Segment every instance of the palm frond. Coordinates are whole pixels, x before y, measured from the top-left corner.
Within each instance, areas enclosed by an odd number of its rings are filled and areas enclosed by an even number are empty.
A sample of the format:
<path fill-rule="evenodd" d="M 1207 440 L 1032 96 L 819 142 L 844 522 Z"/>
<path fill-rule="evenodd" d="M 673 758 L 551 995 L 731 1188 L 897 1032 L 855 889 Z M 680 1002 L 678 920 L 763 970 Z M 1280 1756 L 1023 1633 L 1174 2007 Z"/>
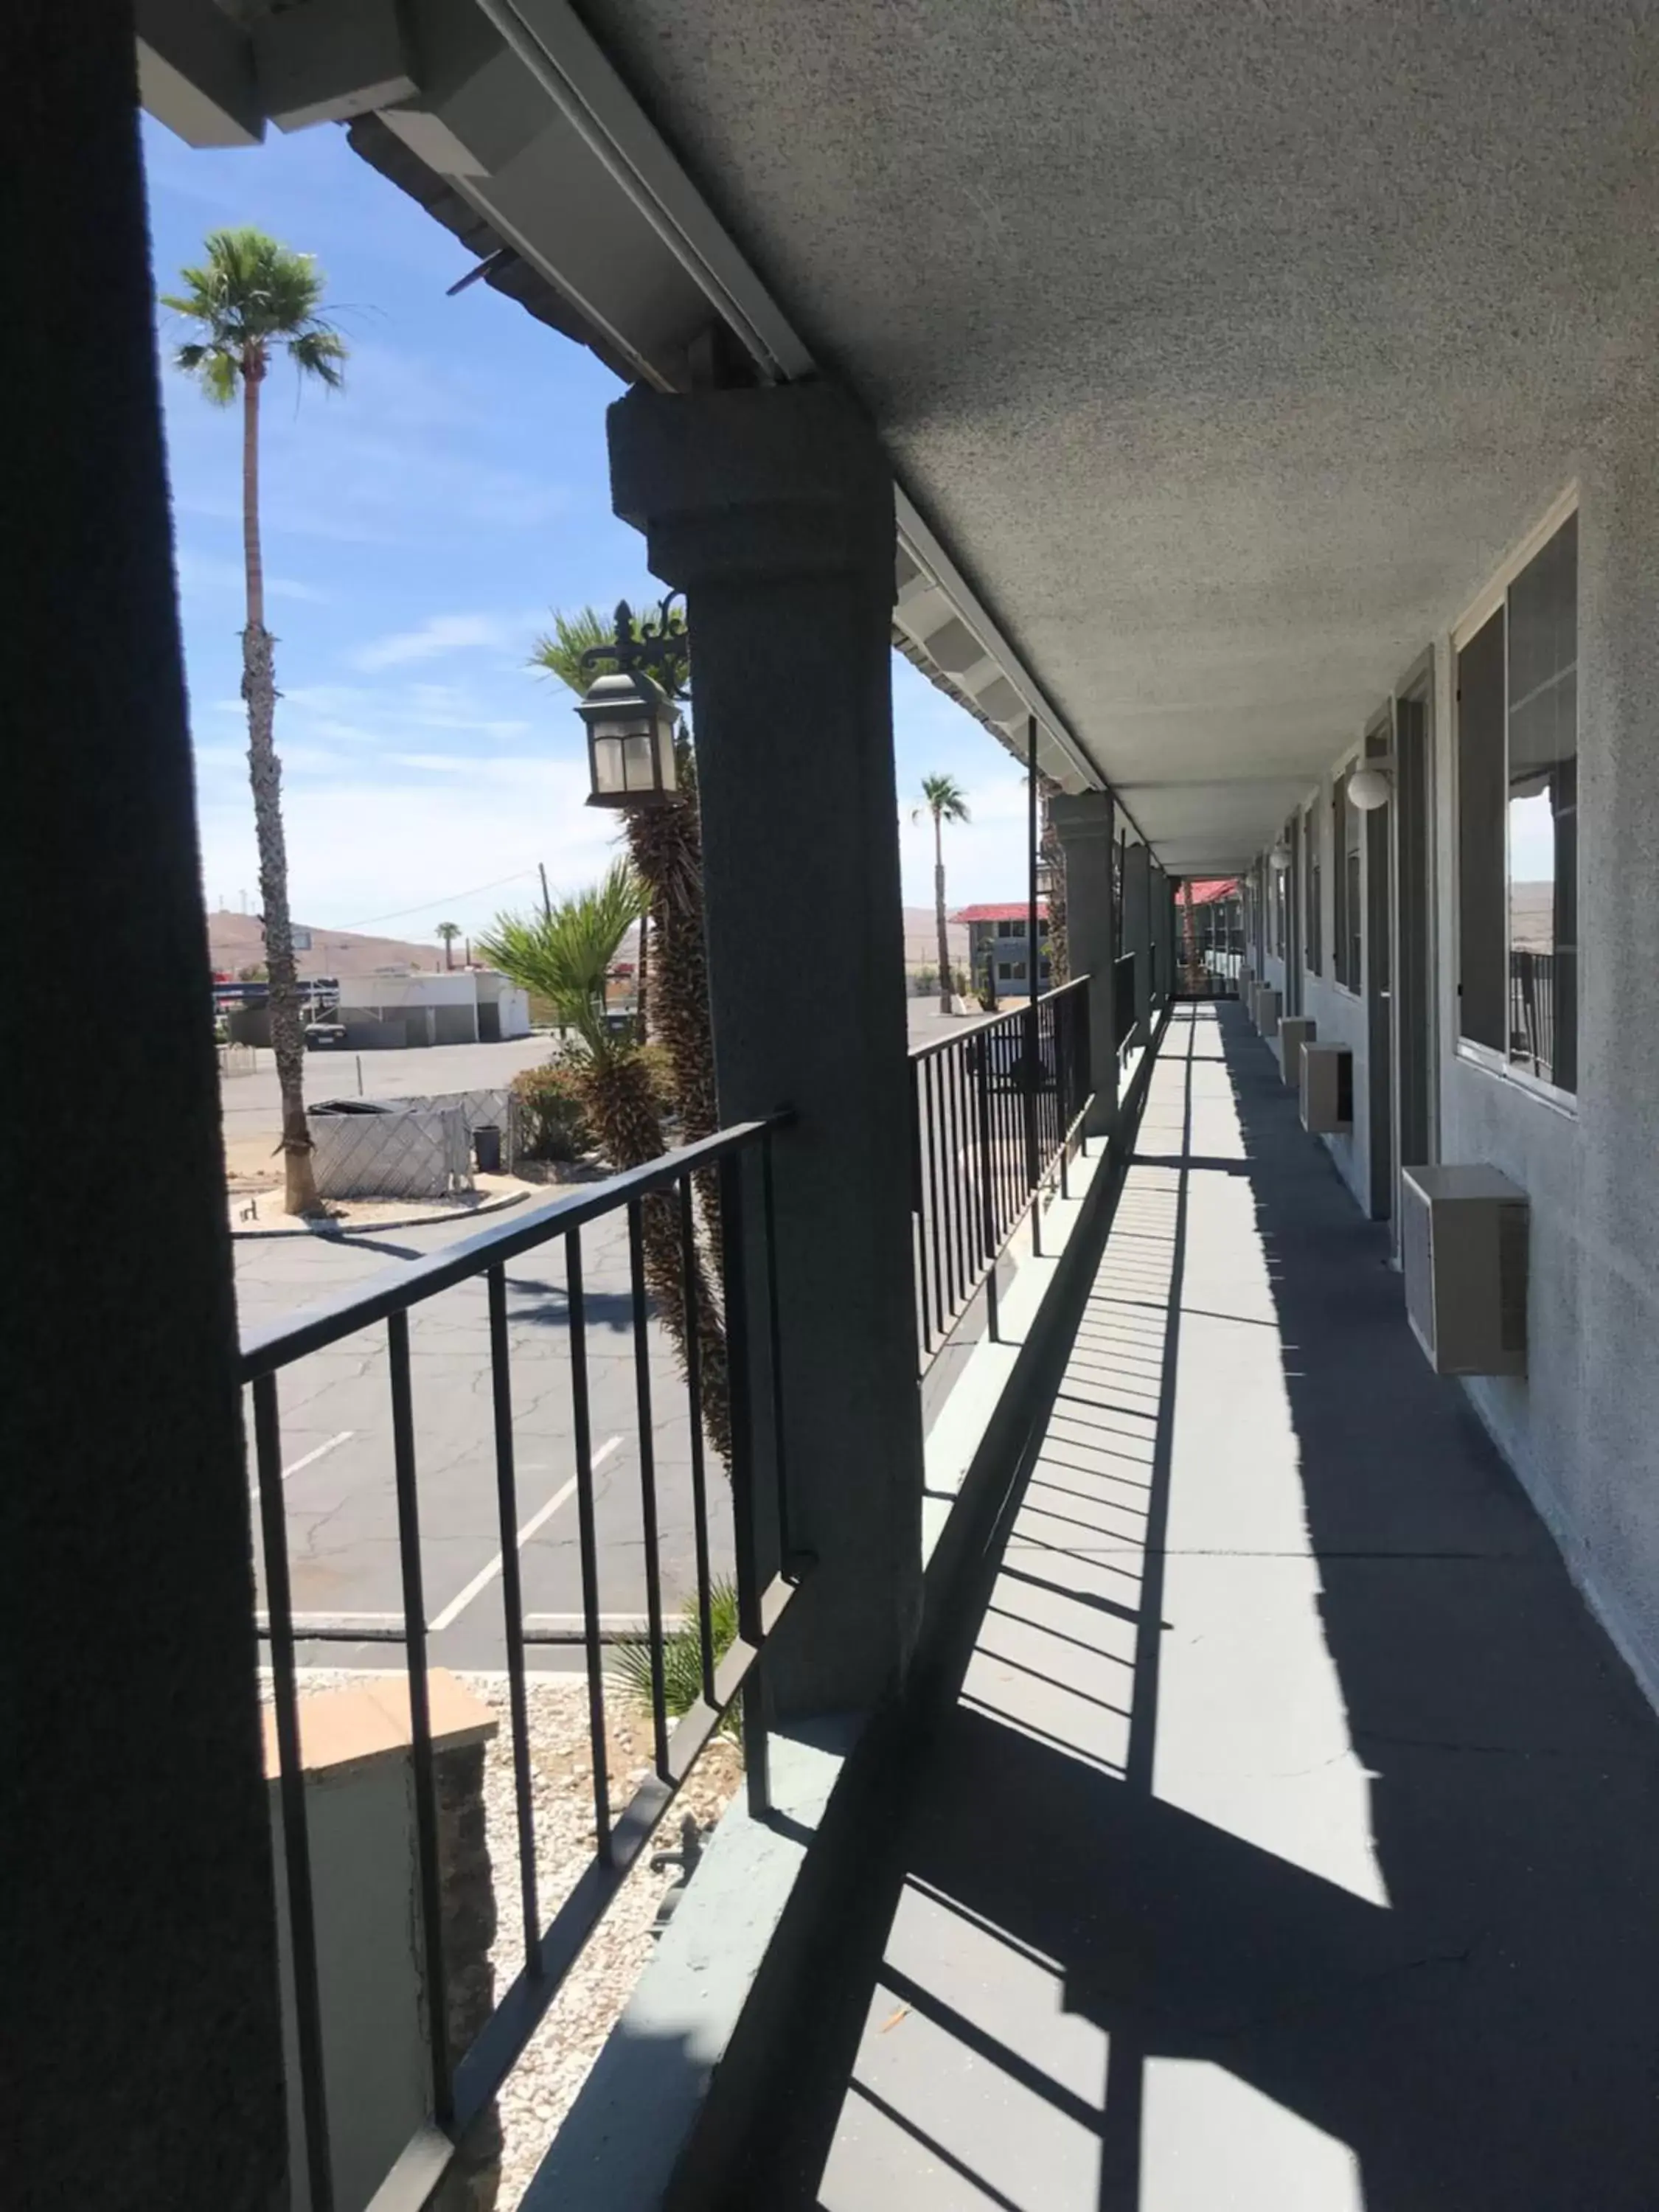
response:
<path fill-rule="evenodd" d="M 947 774 L 927 775 L 921 779 L 921 801 L 913 811 L 911 819 L 918 820 L 929 816 L 940 822 L 967 823 L 971 817 L 966 797 L 957 780 Z"/>
<path fill-rule="evenodd" d="M 340 389 L 343 382 L 343 365 L 349 356 L 344 340 L 330 327 L 319 324 L 288 341 L 286 351 L 302 375 L 314 375 L 330 389 Z"/>
<path fill-rule="evenodd" d="M 198 378 L 210 398 L 222 401 L 247 368 L 261 368 L 274 344 L 283 345 L 303 374 L 314 375 L 329 386 L 338 386 L 347 344 L 322 313 L 324 276 L 313 257 L 293 251 L 254 228 L 216 228 L 205 239 L 206 260 L 180 270 L 180 290 L 161 295 L 161 305 L 197 326 L 198 336 L 175 354 L 175 363 Z"/>
<path fill-rule="evenodd" d="M 602 1017 L 605 978 L 628 931 L 642 917 L 645 889 L 628 861 L 617 860 L 599 884 L 560 902 L 549 914 L 503 914 L 477 939 L 483 957 L 518 986 L 548 1000 L 565 1024 L 576 1030 L 592 1057 L 607 1059 L 614 1048 Z"/>
<path fill-rule="evenodd" d="M 588 605 L 568 615 L 556 609 L 553 613 L 553 629 L 535 639 L 529 665 L 552 675 L 579 694 L 585 692 L 594 678 L 614 665 L 614 661 L 603 657 L 584 668 L 581 656 L 615 641 L 615 622 Z M 688 688 L 690 672 L 689 642 L 683 617 L 677 608 L 670 616 L 669 635 L 678 649 L 669 653 L 665 665 L 653 672 L 672 697 L 682 697 Z M 641 635 L 641 617 L 634 616 L 632 635 Z"/>
<path fill-rule="evenodd" d="M 665 1629 L 662 1642 L 665 1708 L 671 1720 L 681 1717 L 701 1698 L 702 1689 L 701 1626 L 696 1600 L 686 1600 L 678 1624 Z M 653 1690 L 651 1645 L 645 1638 L 628 1638 L 613 1645 L 611 1657 L 615 1672 L 644 1715 L 651 1714 Z M 734 1582 L 721 1578 L 710 1584 L 710 1626 L 715 1665 L 737 1640 L 738 1631 L 738 1594 Z M 735 1702 L 722 1720 L 722 1729 L 735 1734 L 739 1713 Z"/>

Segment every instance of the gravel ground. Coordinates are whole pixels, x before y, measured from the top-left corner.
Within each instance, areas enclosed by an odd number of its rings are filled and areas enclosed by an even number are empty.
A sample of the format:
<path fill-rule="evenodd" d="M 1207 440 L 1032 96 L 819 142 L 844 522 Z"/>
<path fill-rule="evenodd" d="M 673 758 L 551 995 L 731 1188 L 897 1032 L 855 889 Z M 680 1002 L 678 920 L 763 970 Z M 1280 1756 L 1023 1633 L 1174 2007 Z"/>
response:
<path fill-rule="evenodd" d="M 678 1876 L 676 1869 L 652 1874 L 647 1853 L 627 1879 L 500 2094 L 503 2151 L 498 2212 L 514 2212 L 653 1950 L 652 1927 L 661 1897 Z M 526 1689 L 535 1814 L 538 1918 L 544 1928 L 593 1855 L 594 1841 L 587 1698 L 583 1676 L 532 1677 Z M 485 1818 L 496 1897 L 498 1933 L 492 1953 L 498 2001 L 522 1965 L 522 1925 L 507 1685 L 504 1675 L 458 1673 L 456 1679 L 494 1711 L 501 1725 L 485 1755 Z M 715 1821 L 738 1787 L 742 1771 L 736 1745 L 723 1735 L 709 1745 L 657 1832 L 656 1848 L 678 1849 L 679 1821 L 689 1812 L 705 1830 Z M 607 1685 L 608 1764 L 613 1818 L 650 1770 L 650 1724 L 636 1717 L 620 1687 Z M 343 1670 L 307 1670 L 301 1686 L 307 1691 L 352 1686 L 361 1677 Z M 271 1696 L 269 1675 L 262 1677 L 262 1697 Z"/>
<path fill-rule="evenodd" d="M 500 2094 L 503 2154 L 499 2212 L 513 2212 L 653 1951 L 652 1927 L 660 1899 L 677 1877 L 676 1869 L 651 1874 L 646 1856 L 635 1865 Z M 591 1859 L 594 1846 L 586 1681 L 574 1677 L 531 1681 L 527 1692 L 538 1849 L 538 1911 L 543 1926 Z M 495 1954 L 498 1998 L 522 1962 L 521 1914 L 517 1880 L 517 1833 L 507 1686 L 501 1678 L 461 1674 L 457 1678 L 496 1711 L 501 1725 L 485 1764 L 486 1820 L 496 1889 L 499 1928 Z M 678 1848 L 679 1820 L 689 1812 L 707 1829 L 736 1791 L 741 1769 L 736 1746 L 722 1736 L 708 1747 L 657 1832 L 658 1847 Z M 607 1698 L 612 1817 L 650 1770 L 650 1735 L 617 1692 Z"/>

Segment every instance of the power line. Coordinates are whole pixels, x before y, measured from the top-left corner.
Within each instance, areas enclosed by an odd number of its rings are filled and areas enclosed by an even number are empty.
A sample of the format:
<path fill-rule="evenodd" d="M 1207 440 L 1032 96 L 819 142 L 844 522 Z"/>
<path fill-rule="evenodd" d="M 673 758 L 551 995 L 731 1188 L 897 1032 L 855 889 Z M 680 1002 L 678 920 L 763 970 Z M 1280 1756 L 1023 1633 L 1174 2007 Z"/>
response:
<path fill-rule="evenodd" d="M 506 885 L 537 873 L 537 868 L 533 866 L 519 871 L 509 876 L 457 893 L 441 895 L 407 908 L 345 925 L 334 925 L 337 928 L 348 931 L 364 929 L 380 923 L 402 919 L 426 912 L 434 907 L 459 903 L 461 900 Z"/>

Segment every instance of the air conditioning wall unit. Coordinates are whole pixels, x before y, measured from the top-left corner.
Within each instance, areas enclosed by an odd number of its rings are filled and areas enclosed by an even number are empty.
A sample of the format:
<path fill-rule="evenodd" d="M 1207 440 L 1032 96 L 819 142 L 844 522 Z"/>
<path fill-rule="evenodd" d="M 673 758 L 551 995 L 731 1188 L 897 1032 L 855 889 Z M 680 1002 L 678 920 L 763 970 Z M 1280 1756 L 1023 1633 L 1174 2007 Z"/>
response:
<path fill-rule="evenodd" d="M 1302 1016 L 1282 1016 L 1278 1025 L 1278 1037 L 1280 1056 L 1282 1079 L 1285 1085 L 1299 1090 L 1301 1079 L 1301 1055 L 1304 1046 L 1316 1040 L 1316 1022 L 1311 1018 Z"/>
<path fill-rule="evenodd" d="M 1407 1316 L 1412 1328 L 1436 1373 L 1447 1376 L 1524 1375 L 1527 1370 L 1528 1203 L 1525 1192 L 1498 1170 L 1480 1164 L 1406 1168 L 1401 1176 L 1401 1247 Z"/>
<path fill-rule="evenodd" d="M 1266 984 L 1256 987 L 1255 997 L 1256 1026 L 1264 1038 L 1272 1038 L 1277 1031 L 1282 1003 L 1282 994 L 1278 988 Z"/>
<path fill-rule="evenodd" d="M 1353 1114 L 1352 1053 L 1346 1046 L 1315 1042 L 1304 1045 L 1300 1056 L 1300 1117 L 1304 1128 L 1315 1133 L 1344 1133 L 1352 1130 Z"/>

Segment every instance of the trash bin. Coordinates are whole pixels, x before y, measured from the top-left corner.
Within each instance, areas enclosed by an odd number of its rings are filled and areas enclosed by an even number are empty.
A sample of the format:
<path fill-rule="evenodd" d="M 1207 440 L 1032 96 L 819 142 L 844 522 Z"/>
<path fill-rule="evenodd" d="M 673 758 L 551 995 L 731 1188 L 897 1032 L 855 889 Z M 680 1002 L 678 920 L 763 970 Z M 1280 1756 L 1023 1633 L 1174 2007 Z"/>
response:
<path fill-rule="evenodd" d="M 498 1125 L 479 1124 L 473 1129 L 473 1145 L 477 1169 L 479 1173 L 495 1174 L 501 1172 L 501 1133 Z"/>

